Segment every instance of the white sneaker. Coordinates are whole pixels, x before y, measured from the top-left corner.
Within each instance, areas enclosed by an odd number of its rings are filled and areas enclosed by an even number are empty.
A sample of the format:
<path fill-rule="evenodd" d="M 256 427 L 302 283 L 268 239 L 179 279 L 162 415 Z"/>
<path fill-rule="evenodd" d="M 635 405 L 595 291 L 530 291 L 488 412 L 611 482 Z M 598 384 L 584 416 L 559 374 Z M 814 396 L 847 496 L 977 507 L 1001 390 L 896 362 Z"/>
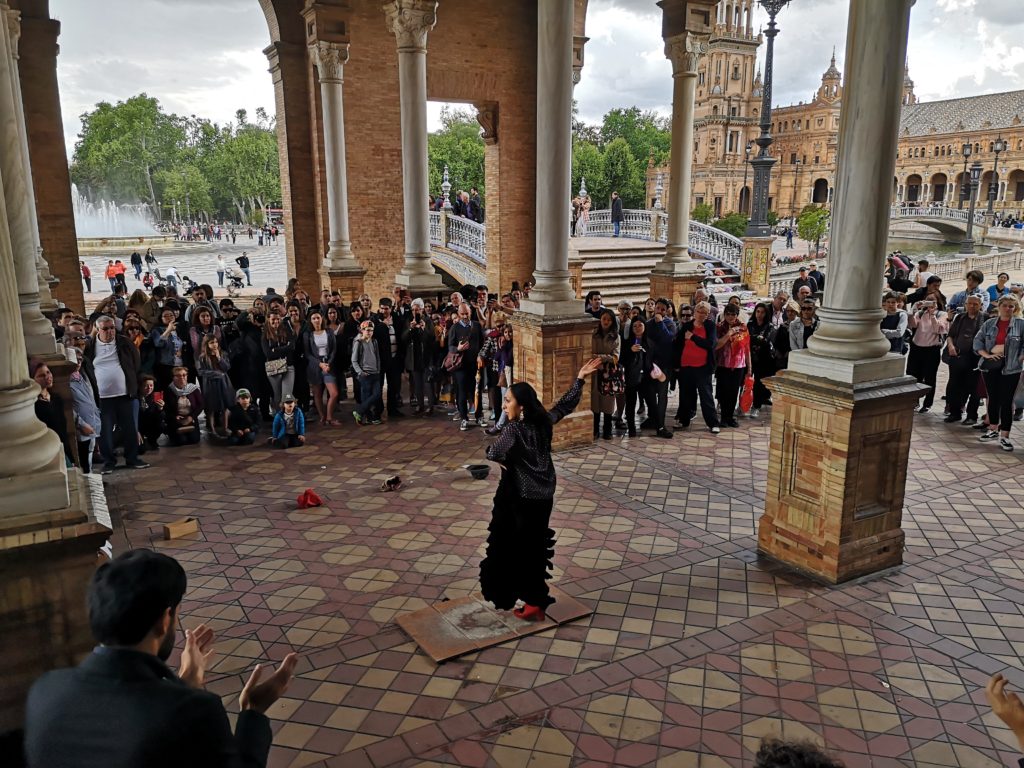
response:
<path fill-rule="evenodd" d="M 759 418 L 760 414 L 760 408 L 752 408 L 749 413 L 749 418 Z"/>
<path fill-rule="evenodd" d="M 978 440 L 988 442 L 997 439 L 999 435 L 998 431 L 994 430 L 988 430 L 982 434 Z"/>
<path fill-rule="evenodd" d="M 999 441 L 999 445 L 1002 450 L 1010 452 L 1014 451 L 1014 447 L 1012 443 L 1009 438 L 1000 437 Z"/>
<path fill-rule="evenodd" d="M 467 431 L 470 429 L 470 425 L 468 420 L 462 420 L 460 426 L 460 431 Z"/>
<path fill-rule="evenodd" d="M 710 432 L 715 435 L 720 434 L 721 430 L 720 427 L 716 426 L 710 428 Z"/>

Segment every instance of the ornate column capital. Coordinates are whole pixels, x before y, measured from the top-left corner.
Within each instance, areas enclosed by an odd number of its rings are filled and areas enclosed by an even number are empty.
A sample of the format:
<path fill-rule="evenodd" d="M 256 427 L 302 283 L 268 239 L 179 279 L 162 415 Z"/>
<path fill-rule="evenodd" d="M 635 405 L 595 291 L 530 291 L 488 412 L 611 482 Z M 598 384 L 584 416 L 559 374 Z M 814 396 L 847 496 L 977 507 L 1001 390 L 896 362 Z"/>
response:
<path fill-rule="evenodd" d="M 481 102 L 473 104 L 477 111 L 476 117 L 478 122 L 483 130 L 482 137 L 484 143 L 489 145 L 498 143 L 498 104 L 495 102 Z"/>
<path fill-rule="evenodd" d="M 665 38 L 665 54 L 672 64 L 674 77 L 681 76 L 696 77 L 699 58 L 709 50 L 709 44 L 707 36 L 699 36 L 689 32 Z"/>
<path fill-rule="evenodd" d="M 437 0 L 390 0 L 384 6 L 388 29 L 396 35 L 399 51 L 406 50 L 426 53 L 427 35 L 436 23 Z"/>
<path fill-rule="evenodd" d="M 344 67 L 349 59 L 350 44 L 345 43 L 330 42 L 319 40 L 309 46 L 312 61 L 317 68 L 320 82 L 329 82 L 339 83 L 343 82 L 343 75 Z"/>

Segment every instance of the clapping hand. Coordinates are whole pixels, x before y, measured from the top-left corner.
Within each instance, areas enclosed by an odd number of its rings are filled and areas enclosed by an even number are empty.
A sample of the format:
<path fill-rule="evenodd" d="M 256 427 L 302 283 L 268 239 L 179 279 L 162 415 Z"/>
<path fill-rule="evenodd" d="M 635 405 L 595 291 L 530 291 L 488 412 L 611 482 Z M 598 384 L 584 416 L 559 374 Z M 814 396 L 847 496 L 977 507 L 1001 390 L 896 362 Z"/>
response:
<path fill-rule="evenodd" d="M 580 370 L 577 378 L 584 379 L 589 375 L 600 369 L 603 364 L 601 357 L 594 357 L 586 363 L 583 366 Z"/>
<path fill-rule="evenodd" d="M 295 653 L 290 653 L 282 661 L 278 667 L 263 683 L 259 682 L 263 672 L 263 665 L 257 665 L 250 676 L 241 693 L 239 699 L 241 710 L 251 709 L 263 713 L 286 692 L 294 673 L 298 658 Z"/>
<path fill-rule="evenodd" d="M 200 689 L 204 688 L 206 672 L 214 652 L 213 646 L 214 636 L 214 631 L 203 623 L 193 630 L 185 630 L 186 641 L 181 660 L 181 664 L 178 677 L 190 687 Z"/>
<path fill-rule="evenodd" d="M 986 697 L 993 711 L 1012 731 L 1024 750 L 1024 704 L 1016 693 L 1009 693 L 1005 691 L 1007 680 L 1002 674 L 996 674 L 990 680 L 986 687 Z"/>

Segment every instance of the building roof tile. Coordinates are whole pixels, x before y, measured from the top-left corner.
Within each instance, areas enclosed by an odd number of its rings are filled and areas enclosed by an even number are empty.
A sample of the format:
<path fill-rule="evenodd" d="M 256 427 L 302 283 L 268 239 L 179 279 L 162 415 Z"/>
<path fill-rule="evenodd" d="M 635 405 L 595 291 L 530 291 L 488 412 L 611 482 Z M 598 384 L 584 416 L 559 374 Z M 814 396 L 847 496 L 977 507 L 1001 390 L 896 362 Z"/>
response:
<path fill-rule="evenodd" d="M 923 102 L 903 107 L 900 126 L 900 136 L 927 136 L 933 134 L 1008 128 L 1021 125 L 1024 120 L 1024 90 L 990 94 L 938 101 Z"/>

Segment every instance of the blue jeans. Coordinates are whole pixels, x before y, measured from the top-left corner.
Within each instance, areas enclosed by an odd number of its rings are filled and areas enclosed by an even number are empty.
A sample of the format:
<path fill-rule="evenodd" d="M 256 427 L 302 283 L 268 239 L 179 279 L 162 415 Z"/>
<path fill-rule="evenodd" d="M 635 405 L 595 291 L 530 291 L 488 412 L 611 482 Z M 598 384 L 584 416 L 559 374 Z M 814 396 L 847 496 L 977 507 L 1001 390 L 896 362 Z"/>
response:
<path fill-rule="evenodd" d="M 454 371 L 454 375 L 456 394 L 456 404 L 461 420 L 468 420 L 468 413 L 470 404 L 473 399 L 475 392 L 475 370 L 465 368 L 461 368 Z"/>
<path fill-rule="evenodd" d="M 355 411 L 362 418 L 371 418 L 378 414 L 383 405 L 381 397 L 382 393 L 382 384 L 380 375 L 376 373 L 360 376 L 357 380 L 360 388 L 361 402 Z"/>
<path fill-rule="evenodd" d="M 252 286 L 251 280 L 250 269 L 248 268 L 242 268 L 242 272 L 245 274 L 248 286 Z"/>
<path fill-rule="evenodd" d="M 620 231 L 621 221 L 613 221 L 613 237 L 620 237 Z"/>

